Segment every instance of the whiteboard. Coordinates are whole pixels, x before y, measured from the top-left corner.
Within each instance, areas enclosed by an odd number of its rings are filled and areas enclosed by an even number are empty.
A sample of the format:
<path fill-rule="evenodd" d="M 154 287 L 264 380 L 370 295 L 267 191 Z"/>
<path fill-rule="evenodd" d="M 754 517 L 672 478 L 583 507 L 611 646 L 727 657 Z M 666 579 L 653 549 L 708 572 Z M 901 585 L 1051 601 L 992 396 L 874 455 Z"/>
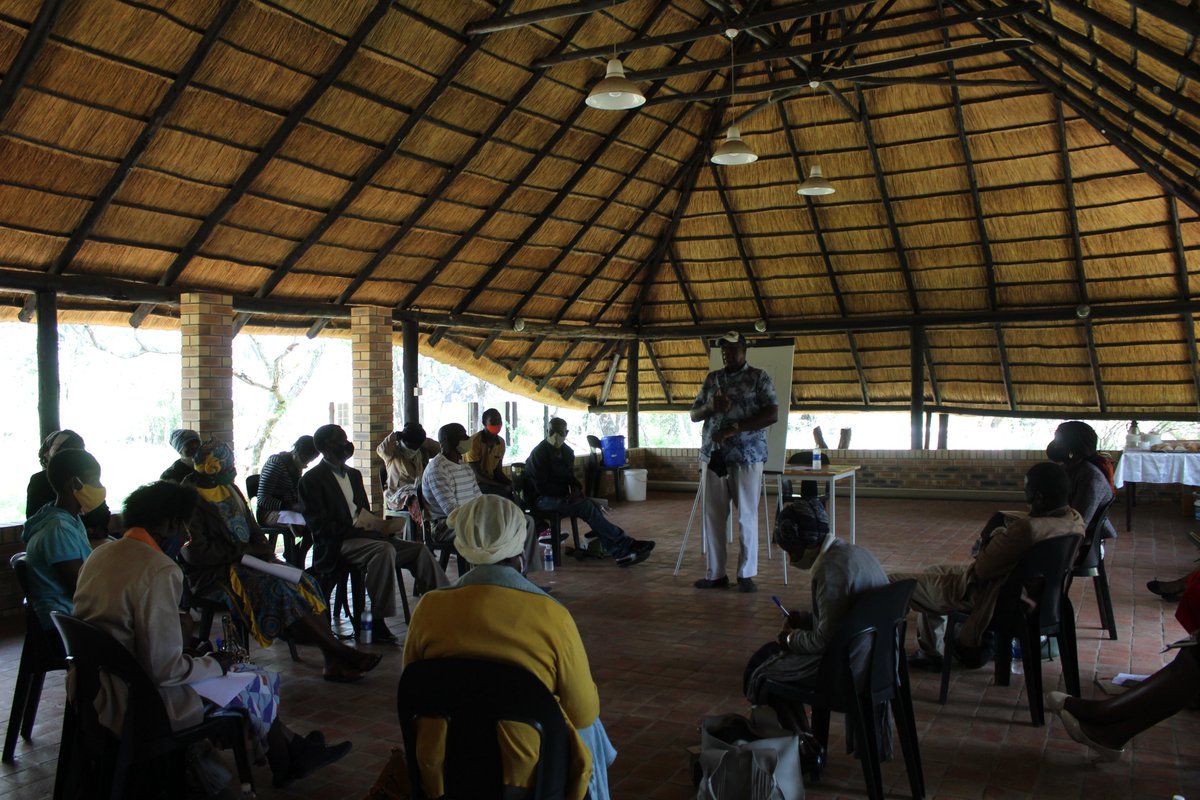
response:
<path fill-rule="evenodd" d="M 791 398 L 795 342 L 791 339 L 771 339 L 756 343 L 751 341 L 747 347 L 747 364 L 763 370 L 772 378 L 779 405 L 779 420 L 767 429 L 768 458 L 764 468 L 765 472 L 783 473 L 786 454 L 786 440 Z M 724 369 L 719 347 L 710 347 L 710 372 Z"/>

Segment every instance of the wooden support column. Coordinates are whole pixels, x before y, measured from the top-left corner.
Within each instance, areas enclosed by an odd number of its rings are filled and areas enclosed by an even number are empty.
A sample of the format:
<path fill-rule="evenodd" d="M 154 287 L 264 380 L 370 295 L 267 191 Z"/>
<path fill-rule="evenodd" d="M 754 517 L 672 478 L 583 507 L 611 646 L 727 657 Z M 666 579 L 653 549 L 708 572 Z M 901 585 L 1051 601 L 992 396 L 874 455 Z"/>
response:
<path fill-rule="evenodd" d="M 353 400 L 352 411 L 353 431 L 350 437 L 355 447 L 354 466 L 362 472 L 372 507 L 381 510 L 383 502 L 381 483 L 374 476 L 374 447 L 394 430 L 392 386 L 392 344 L 393 334 L 391 309 L 377 306 L 356 306 L 351 309 Z"/>
<path fill-rule="evenodd" d="M 60 393 L 57 314 L 57 297 L 54 291 L 40 291 L 35 294 L 37 335 L 36 346 L 38 377 L 38 403 L 40 438 L 44 439 L 51 433 L 61 429 L 60 412 Z"/>
<path fill-rule="evenodd" d="M 639 427 L 638 423 L 639 407 L 639 371 L 640 341 L 634 340 L 629 345 L 626 361 L 627 421 L 627 449 L 639 447 Z"/>
<path fill-rule="evenodd" d="M 419 341 L 418 322 L 414 319 L 405 319 L 402 323 L 402 383 L 404 395 L 403 400 L 403 423 L 420 423 L 419 398 L 416 392 L 419 385 L 418 369 Z"/>
<path fill-rule="evenodd" d="M 939 428 L 937 446 L 937 450 L 948 450 L 948 423 L 949 413 L 939 413 Z"/>
<path fill-rule="evenodd" d="M 233 371 L 232 367 L 233 311 L 231 296 L 206 293 L 183 293 L 180 298 L 180 316 L 182 371 L 182 427 L 196 430 L 203 439 L 215 438 L 233 444 L 233 401 L 232 397 Z M 259 465 L 243 465 L 243 470 L 252 470 Z"/>
<path fill-rule="evenodd" d="M 914 326 L 911 330 L 910 354 L 911 364 L 911 449 L 916 450 L 923 449 L 924 380 L 924 364 L 923 360 L 924 340 L 924 329 L 920 326 Z"/>

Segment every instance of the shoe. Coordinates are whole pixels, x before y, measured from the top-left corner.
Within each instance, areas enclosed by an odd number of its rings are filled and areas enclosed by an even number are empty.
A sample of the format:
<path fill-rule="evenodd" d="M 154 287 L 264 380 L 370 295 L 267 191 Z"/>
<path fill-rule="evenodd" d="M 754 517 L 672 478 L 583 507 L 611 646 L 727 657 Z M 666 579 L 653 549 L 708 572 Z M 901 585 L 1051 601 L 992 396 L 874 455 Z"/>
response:
<path fill-rule="evenodd" d="M 1120 760 L 1125 748 L 1116 749 L 1107 747 L 1099 744 L 1090 738 L 1083 730 L 1077 718 L 1064 708 L 1059 711 L 1058 715 L 1062 721 L 1065 729 L 1070 737 L 1077 742 L 1086 746 L 1093 750 L 1097 757 L 1096 761 L 1109 762 Z"/>
<path fill-rule="evenodd" d="M 1066 699 L 1070 696 L 1067 693 L 1055 691 L 1045 692 L 1044 699 L 1044 706 L 1046 710 L 1056 715 L 1060 714 L 1064 707 Z"/>
<path fill-rule="evenodd" d="M 754 593 L 758 591 L 758 588 L 751 578 L 744 578 L 738 577 L 737 582 L 739 591 L 743 593 Z"/>
<path fill-rule="evenodd" d="M 704 578 L 696 580 L 693 584 L 695 588 L 702 589 L 724 589 L 730 586 L 728 577 L 724 575 L 715 579 L 710 579 Z"/>
<path fill-rule="evenodd" d="M 399 641 L 397 636 L 387 629 L 381 632 L 376 630 L 372 630 L 372 644 L 385 645 L 390 645 L 395 644 Z"/>
<path fill-rule="evenodd" d="M 1176 592 L 1167 592 L 1162 589 L 1162 583 L 1156 579 L 1151 581 L 1147 582 L 1146 587 L 1150 592 L 1158 596 L 1165 601 L 1172 602 L 1179 602 L 1182 598 L 1182 593 Z"/>
<path fill-rule="evenodd" d="M 630 547 L 626 554 L 615 559 L 617 565 L 623 568 L 632 566 L 646 560 L 652 552 L 655 546 L 655 542 L 647 540 L 648 541 L 635 541 Z"/>
<path fill-rule="evenodd" d="M 921 669 L 932 672 L 941 672 L 943 669 L 943 658 L 939 655 L 932 655 L 919 650 L 907 656 L 907 662 L 910 668 L 914 668 Z"/>

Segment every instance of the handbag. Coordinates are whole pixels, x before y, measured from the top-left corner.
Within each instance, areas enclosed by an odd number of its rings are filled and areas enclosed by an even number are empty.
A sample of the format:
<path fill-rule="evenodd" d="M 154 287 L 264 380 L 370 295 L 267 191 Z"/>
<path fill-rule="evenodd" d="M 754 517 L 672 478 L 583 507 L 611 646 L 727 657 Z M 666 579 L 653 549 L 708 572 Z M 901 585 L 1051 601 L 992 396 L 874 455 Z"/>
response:
<path fill-rule="evenodd" d="M 752 709 L 752 720 L 734 713 L 705 719 L 701 725 L 700 782 L 696 800 L 803 800 L 804 796 L 798 735 L 781 727 L 773 711 L 764 706 Z"/>

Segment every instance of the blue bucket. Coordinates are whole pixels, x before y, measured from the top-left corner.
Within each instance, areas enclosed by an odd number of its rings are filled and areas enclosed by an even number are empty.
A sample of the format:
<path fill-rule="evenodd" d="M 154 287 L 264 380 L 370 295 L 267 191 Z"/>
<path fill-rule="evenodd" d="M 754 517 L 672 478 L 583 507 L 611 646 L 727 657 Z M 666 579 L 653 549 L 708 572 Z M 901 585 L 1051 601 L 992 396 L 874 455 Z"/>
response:
<path fill-rule="evenodd" d="M 625 440 L 625 436 L 615 436 L 601 437 L 601 446 L 604 467 L 622 467 L 626 463 Z"/>

